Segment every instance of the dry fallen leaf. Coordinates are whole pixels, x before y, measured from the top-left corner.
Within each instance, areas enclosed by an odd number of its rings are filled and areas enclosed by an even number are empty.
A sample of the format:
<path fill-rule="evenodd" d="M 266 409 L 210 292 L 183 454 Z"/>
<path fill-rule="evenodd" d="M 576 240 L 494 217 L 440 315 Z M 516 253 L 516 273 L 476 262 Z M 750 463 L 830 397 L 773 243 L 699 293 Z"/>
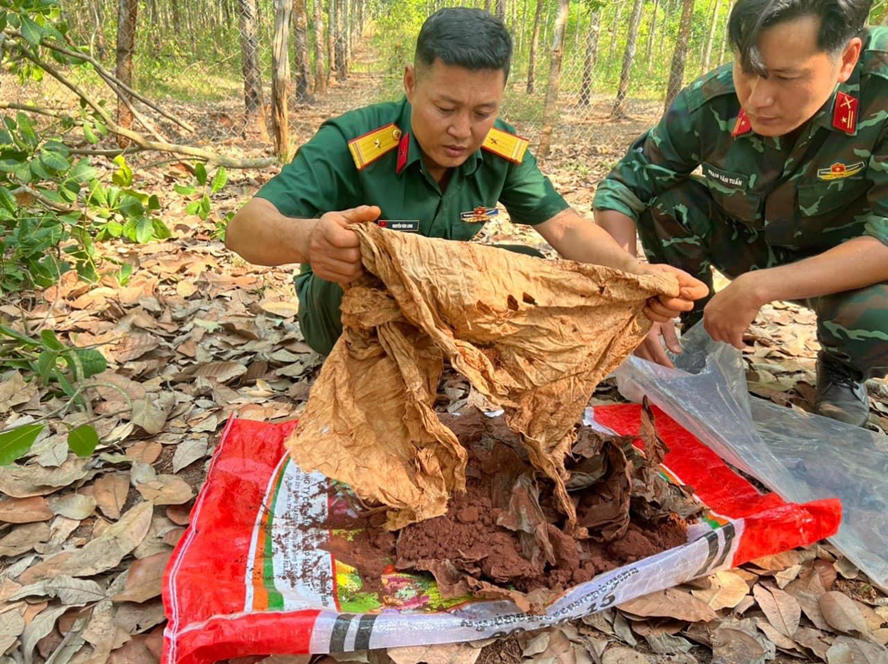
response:
<path fill-rule="evenodd" d="M 715 611 L 725 608 L 734 608 L 749 594 L 749 587 L 744 579 L 734 572 L 725 570 L 717 572 L 708 578 L 711 582 L 709 588 L 700 590 L 692 590 L 690 594 L 705 602 Z"/>
<path fill-rule="evenodd" d="M 173 462 L 173 472 L 177 473 L 184 468 L 197 461 L 205 457 L 208 449 L 208 442 L 204 439 L 199 439 L 193 438 L 185 441 L 178 446 L 174 455 Z"/>
<path fill-rule="evenodd" d="M 830 591 L 821 596 L 819 600 L 819 607 L 824 619 L 833 629 L 850 634 L 867 634 L 866 624 L 858 608 L 852 599 L 837 591 Z"/>
<path fill-rule="evenodd" d="M 83 520 L 90 516 L 94 511 L 96 507 L 96 501 L 93 497 L 76 493 L 70 493 L 68 494 L 51 496 L 48 501 L 49 506 L 53 513 L 74 520 Z"/>
<path fill-rule="evenodd" d="M 753 591 L 754 597 L 770 623 L 779 633 L 788 638 L 792 638 L 799 626 L 801 614 L 801 609 L 798 601 L 792 596 L 783 591 L 776 588 L 770 590 L 761 585 L 757 585 Z"/>
<path fill-rule="evenodd" d="M 626 647 L 620 646 L 616 646 L 605 651 L 601 658 L 602 664 L 650 664 L 650 660 L 642 653 Z"/>
<path fill-rule="evenodd" d="M 163 447 L 160 443 L 154 442 L 140 441 L 128 447 L 126 451 L 126 456 L 134 460 L 147 465 L 153 464 L 161 455 Z"/>
<path fill-rule="evenodd" d="M 0 558 L 10 558 L 21 554 L 32 549 L 38 544 L 47 541 L 50 536 L 50 526 L 44 522 L 25 524 L 12 528 L 4 537 L 0 538 Z"/>
<path fill-rule="evenodd" d="M 29 523 L 49 520 L 53 518 L 53 514 L 49 507 L 46 499 L 39 496 L 35 496 L 29 498 L 11 499 L 0 501 L 0 522 L 13 523 L 18 524 Z"/>
<path fill-rule="evenodd" d="M 389 648 L 386 654 L 397 664 L 418 664 L 422 662 L 426 664 L 474 664 L 482 651 L 467 644 L 442 644 L 438 645 L 393 648 Z"/>
<path fill-rule="evenodd" d="M 794 641 L 798 644 L 809 650 L 822 660 L 826 662 L 827 652 L 832 642 L 833 638 L 821 631 L 805 627 L 800 627 L 794 636 Z"/>
<path fill-rule="evenodd" d="M 137 560 L 131 565 L 126 581 L 125 590 L 110 598 L 115 602 L 133 602 L 140 603 L 161 595 L 163 574 L 171 553 L 165 552 Z"/>
<path fill-rule="evenodd" d="M 115 520 L 119 518 L 129 491 L 129 481 L 124 473 L 108 473 L 98 478 L 94 484 L 93 494 L 99 510 L 109 518 Z"/>
<path fill-rule="evenodd" d="M 193 497 L 193 489 L 182 479 L 173 475 L 157 475 L 155 479 L 140 484 L 136 487 L 142 497 L 156 505 L 174 505 L 186 503 Z"/>
<path fill-rule="evenodd" d="M 718 628 L 712 635 L 712 645 L 714 660 L 722 664 L 764 664 L 766 652 L 763 646 L 755 639 L 744 631 L 730 628 Z"/>
<path fill-rule="evenodd" d="M 0 613 L 0 652 L 4 652 L 15 642 L 25 629 L 25 622 L 20 611 L 16 609 L 7 610 Z"/>
<path fill-rule="evenodd" d="M 827 664 L 888 664 L 888 650 L 883 646 L 840 635 L 828 650 L 827 655 Z"/>
<path fill-rule="evenodd" d="M 716 619 L 717 615 L 709 605 L 689 593 L 672 588 L 640 597 L 621 604 L 618 608 L 631 614 L 644 617 L 665 617 L 694 622 L 702 621 L 706 622 Z"/>
<path fill-rule="evenodd" d="M 797 580 L 792 582 L 786 587 L 786 591 L 798 600 L 802 610 L 807 617 L 819 630 L 828 630 L 829 626 L 823 617 L 819 604 L 819 599 L 826 591 L 822 583 L 820 575 L 812 569 L 808 574 L 803 573 Z"/>

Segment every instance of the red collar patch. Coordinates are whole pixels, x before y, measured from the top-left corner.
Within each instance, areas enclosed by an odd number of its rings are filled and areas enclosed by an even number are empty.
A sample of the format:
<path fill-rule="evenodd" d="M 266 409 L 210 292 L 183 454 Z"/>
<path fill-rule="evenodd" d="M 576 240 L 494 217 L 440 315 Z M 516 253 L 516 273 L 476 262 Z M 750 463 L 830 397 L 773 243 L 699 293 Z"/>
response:
<path fill-rule="evenodd" d="M 738 115 L 736 123 L 731 136 L 735 138 L 751 131 L 751 123 L 748 116 L 745 111 L 746 110 L 741 109 Z"/>
<path fill-rule="evenodd" d="M 397 165 L 396 171 L 399 175 L 406 165 L 407 163 L 409 151 L 409 132 L 404 132 L 401 138 L 398 146 Z"/>
<path fill-rule="evenodd" d="M 834 109 L 833 122 L 833 127 L 849 134 L 856 134 L 857 113 L 859 100 L 843 92 L 837 92 Z"/>

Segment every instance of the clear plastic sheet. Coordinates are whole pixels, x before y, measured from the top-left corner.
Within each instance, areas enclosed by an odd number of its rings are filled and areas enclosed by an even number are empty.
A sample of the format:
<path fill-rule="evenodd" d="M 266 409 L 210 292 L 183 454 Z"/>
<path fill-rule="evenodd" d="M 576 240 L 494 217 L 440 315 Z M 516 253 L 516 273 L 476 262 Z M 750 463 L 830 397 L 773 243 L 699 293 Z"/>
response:
<path fill-rule="evenodd" d="M 632 356 L 615 372 L 622 396 L 636 402 L 644 395 L 732 465 L 755 477 L 787 501 L 802 502 L 827 498 L 840 498 L 844 512 L 839 533 L 830 540 L 844 555 L 868 575 L 882 590 L 888 589 L 888 436 L 777 405 L 748 395 L 741 353 L 731 346 L 711 340 L 700 323 L 682 337 L 683 354 L 673 357 L 676 369 L 669 369 Z"/>

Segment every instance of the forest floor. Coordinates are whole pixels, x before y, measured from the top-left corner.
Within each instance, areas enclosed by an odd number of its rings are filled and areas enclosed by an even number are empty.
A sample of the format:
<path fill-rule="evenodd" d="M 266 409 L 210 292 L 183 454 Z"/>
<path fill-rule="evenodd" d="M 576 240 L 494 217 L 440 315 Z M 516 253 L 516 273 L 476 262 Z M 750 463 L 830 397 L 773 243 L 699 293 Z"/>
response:
<path fill-rule="evenodd" d="M 162 572 L 186 526 L 223 426 L 230 416 L 270 422 L 297 418 L 323 361 L 305 345 L 296 322 L 297 304 L 292 285 L 293 269 L 253 267 L 226 250 L 216 235 L 220 220 L 243 204 L 276 170 L 233 172 L 206 222 L 184 211 L 188 201 L 172 193 L 172 185 L 190 180 L 188 168 L 145 155 L 133 159 L 141 188 L 159 194 L 172 239 L 145 245 L 106 243 L 103 250 L 137 267 L 125 286 L 108 276 L 99 285 L 88 285 L 68 273 L 56 287 L 3 299 L 0 318 L 32 336 L 51 328 L 67 344 L 100 348 L 110 368 L 96 379 L 91 416 L 71 411 L 63 417 L 68 426 L 90 420 L 102 436 L 103 444 L 88 463 L 69 456 L 62 424 L 55 420 L 18 469 L 0 472 L 0 557 L 0 652 L 14 653 L 15 661 L 41 661 L 63 652 L 72 661 L 157 662 L 165 619 L 160 597 Z M 571 624 L 484 643 L 349 654 L 314 661 L 507 663 L 512 662 L 726 662 L 779 661 L 886 662 L 888 635 L 888 600 L 830 544 L 770 557 L 651 598 L 643 614 L 611 609 Z M 811 410 L 817 345 L 812 312 L 787 302 L 765 306 L 748 334 L 745 355 L 751 392 L 780 404 Z M 611 97 L 598 96 L 583 142 L 556 133 L 552 153 L 541 165 L 561 193 L 582 213 L 588 216 L 595 187 L 635 137 L 659 119 L 660 103 L 632 101 L 625 120 L 608 120 Z M 333 87 L 321 102 L 294 107 L 294 145 L 306 140 L 322 121 L 372 98 L 376 77 L 357 74 Z M 32 421 L 65 404 L 15 372 L 6 372 L 0 388 L 1 428 Z M 75 550 L 97 573 L 64 595 L 46 588 L 46 582 L 63 572 L 65 560 Z M 542 246 L 534 231 L 502 221 L 487 228 L 481 241 L 513 241 Z M 888 432 L 888 388 L 874 386 L 869 428 Z M 619 399 L 611 381 L 604 381 L 596 398 Z M 309 662 L 310 656 L 277 657 L 266 662 Z M 85 639 L 73 654 L 71 632 L 80 629 Z M 113 540 L 118 559 L 101 544 Z M 787 619 L 798 628 L 785 635 Z M 240 145 L 246 155 L 258 146 Z"/>

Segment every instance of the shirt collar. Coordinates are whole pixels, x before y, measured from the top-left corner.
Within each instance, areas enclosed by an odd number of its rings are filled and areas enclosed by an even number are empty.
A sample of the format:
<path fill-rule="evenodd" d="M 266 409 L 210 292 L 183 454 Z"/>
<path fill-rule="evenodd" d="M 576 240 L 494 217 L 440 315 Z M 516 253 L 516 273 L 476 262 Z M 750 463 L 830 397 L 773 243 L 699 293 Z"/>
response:
<path fill-rule="evenodd" d="M 397 162 L 398 173 L 401 174 L 413 167 L 416 163 L 421 161 L 421 149 L 412 131 L 411 118 L 412 109 L 410 103 L 404 97 L 401 114 L 397 124 L 402 133 L 402 149 L 406 148 L 406 158 L 402 160 L 400 156 Z M 483 163 L 484 158 L 481 148 L 472 153 L 459 168 L 463 175 L 468 176 L 473 175 Z"/>

